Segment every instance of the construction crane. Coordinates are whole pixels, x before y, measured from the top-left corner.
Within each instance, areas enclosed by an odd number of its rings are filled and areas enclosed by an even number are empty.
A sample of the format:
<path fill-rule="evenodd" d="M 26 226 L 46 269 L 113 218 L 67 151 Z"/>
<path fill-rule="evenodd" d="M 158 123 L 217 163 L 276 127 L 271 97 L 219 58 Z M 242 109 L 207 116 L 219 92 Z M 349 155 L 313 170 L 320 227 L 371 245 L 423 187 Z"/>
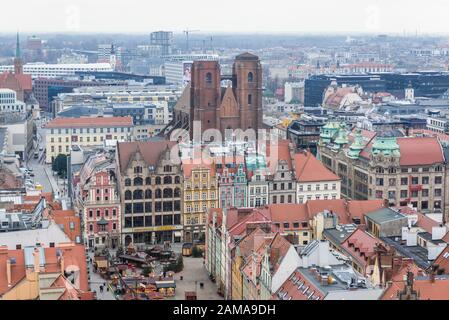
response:
<path fill-rule="evenodd" d="M 193 32 L 198 32 L 201 30 L 191 30 L 187 29 L 182 32 L 186 35 L 186 51 L 188 54 L 189 50 L 189 34 Z"/>

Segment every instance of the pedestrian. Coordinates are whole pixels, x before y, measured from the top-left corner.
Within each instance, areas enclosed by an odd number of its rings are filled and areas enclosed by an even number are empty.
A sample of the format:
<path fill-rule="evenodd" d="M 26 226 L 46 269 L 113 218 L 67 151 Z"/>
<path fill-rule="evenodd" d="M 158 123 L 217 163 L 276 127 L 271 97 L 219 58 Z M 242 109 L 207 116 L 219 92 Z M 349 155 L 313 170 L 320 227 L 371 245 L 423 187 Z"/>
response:
<path fill-rule="evenodd" d="M 103 291 L 103 286 L 101 284 L 99 288 L 100 288 L 100 293 L 104 292 Z"/>

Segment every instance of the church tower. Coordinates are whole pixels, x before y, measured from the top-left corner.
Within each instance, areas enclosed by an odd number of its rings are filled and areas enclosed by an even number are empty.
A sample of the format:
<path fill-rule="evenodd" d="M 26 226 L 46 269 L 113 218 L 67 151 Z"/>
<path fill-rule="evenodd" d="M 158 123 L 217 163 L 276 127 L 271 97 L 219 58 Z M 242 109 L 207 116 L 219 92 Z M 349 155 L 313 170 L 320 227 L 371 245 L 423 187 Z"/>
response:
<path fill-rule="evenodd" d="M 414 102 L 415 99 L 414 94 L 414 89 L 410 81 L 406 89 L 405 90 L 405 100 L 409 101 Z"/>
<path fill-rule="evenodd" d="M 117 66 L 117 58 L 114 46 L 114 44 L 111 44 L 110 61 L 111 68 L 115 71 Z"/>
<path fill-rule="evenodd" d="M 244 53 L 237 56 L 233 66 L 233 77 L 234 81 L 233 85 L 235 96 L 240 107 L 240 123 L 239 127 L 243 130 L 252 129 L 257 130 L 262 127 L 262 117 L 263 113 L 262 108 L 262 68 L 259 58 L 255 55 L 248 53 Z"/>
<path fill-rule="evenodd" d="M 218 61 L 194 61 L 191 72 L 191 86 L 190 103 L 191 107 L 190 122 L 190 132 L 192 137 L 193 127 L 193 121 L 201 121 L 201 133 L 208 129 L 217 128 L 217 111 L 220 105 L 221 97 L 221 88 L 220 84 L 221 80 L 220 75 L 220 67 Z"/>
<path fill-rule="evenodd" d="M 20 46 L 19 37 L 19 33 L 17 33 L 16 46 L 16 51 L 14 61 L 14 73 L 17 74 L 23 74 L 23 63 L 21 57 Z"/>

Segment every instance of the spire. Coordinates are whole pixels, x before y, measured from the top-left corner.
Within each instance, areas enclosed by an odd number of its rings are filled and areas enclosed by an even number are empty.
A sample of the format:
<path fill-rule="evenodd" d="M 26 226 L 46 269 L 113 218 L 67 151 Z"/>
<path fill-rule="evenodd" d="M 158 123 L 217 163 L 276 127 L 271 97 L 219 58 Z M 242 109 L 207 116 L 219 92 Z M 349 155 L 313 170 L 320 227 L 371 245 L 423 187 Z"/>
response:
<path fill-rule="evenodd" d="M 23 74 L 23 66 L 21 57 L 20 46 L 19 38 L 19 34 L 17 31 L 16 47 L 16 51 L 14 61 L 14 73 L 17 74 Z"/>
<path fill-rule="evenodd" d="M 19 36 L 19 32 L 17 32 L 16 45 L 16 50 L 15 57 L 16 59 L 20 59 L 21 58 L 20 45 Z"/>

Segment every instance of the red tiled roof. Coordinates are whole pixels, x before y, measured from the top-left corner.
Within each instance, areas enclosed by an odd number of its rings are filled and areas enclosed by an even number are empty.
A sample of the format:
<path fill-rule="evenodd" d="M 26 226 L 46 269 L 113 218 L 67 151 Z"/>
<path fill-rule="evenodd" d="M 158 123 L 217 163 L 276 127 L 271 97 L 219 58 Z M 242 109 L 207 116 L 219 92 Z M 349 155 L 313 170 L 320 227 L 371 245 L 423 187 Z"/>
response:
<path fill-rule="evenodd" d="M 449 300 L 449 279 L 438 279 L 438 276 L 433 283 L 430 279 L 416 279 L 413 284 L 413 288 L 419 293 L 419 300 Z M 404 289 L 405 283 L 404 281 L 397 281 L 391 283 L 389 287 L 384 292 L 380 299 L 383 300 L 396 300 L 398 299 L 397 295 L 398 291 L 402 291 Z"/>
<path fill-rule="evenodd" d="M 24 267 L 25 263 L 23 250 L 8 250 L 7 247 L 0 247 L 0 295 L 4 294 L 16 285 L 20 281 L 25 277 L 25 271 Z M 11 267 L 11 287 L 8 286 L 7 271 L 7 261 L 9 258 L 13 258 L 16 260 L 16 264 Z"/>
<path fill-rule="evenodd" d="M 363 215 L 377 210 L 384 207 L 384 201 L 382 200 L 352 200 L 348 202 L 348 209 L 349 215 L 353 218 L 358 218 L 362 221 L 360 222 L 363 223 Z"/>
<path fill-rule="evenodd" d="M 295 168 L 296 178 L 298 182 L 309 182 L 332 181 L 338 181 L 341 179 L 339 177 L 325 167 L 320 161 L 315 158 L 311 152 L 303 152 L 295 155 Z"/>
<path fill-rule="evenodd" d="M 283 295 L 286 293 L 285 299 L 298 300 L 309 300 L 308 298 L 309 292 L 314 292 L 313 296 L 316 300 L 318 297 L 321 301 L 325 298 L 326 294 L 324 293 L 303 275 L 300 271 L 296 270 L 282 285 L 278 290 L 272 297 L 272 300 L 279 300 L 278 293 Z M 305 284 L 298 290 L 298 284 L 293 282 L 293 277 L 300 280 Z M 303 288 L 308 288 L 309 288 L 305 294 Z"/>
<path fill-rule="evenodd" d="M 271 274 L 272 274 L 276 273 L 283 259 L 292 245 L 291 243 L 287 241 L 284 237 L 277 233 L 270 244 L 270 258 L 269 258 L 272 269 Z"/>
<path fill-rule="evenodd" d="M 241 239 L 237 244 L 238 248 L 239 246 L 241 256 L 245 258 L 249 256 L 252 252 L 257 250 L 264 242 L 265 244 L 265 239 L 271 235 L 269 234 L 268 234 L 259 228 L 256 228 L 255 230 L 248 235 Z"/>
<path fill-rule="evenodd" d="M 360 252 L 365 252 L 364 256 L 369 257 L 375 255 L 374 249 L 376 245 L 383 242 L 379 239 L 375 237 L 360 229 L 358 229 L 350 235 L 341 245 L 344 250 L 352 257 L 357 261 L 358 261 L 360 265 L 365 266 L 368 264 L 364 257 L 361 256 Z M 355 251 L 356 247 L 359 251 Z"/>
<path fill-rule="evenodd" d="M 64 259 L 64 263 L 66 270 L 74 267 L 79 269 L 79 289 L 85 292 L 88 291 L 87 265 L 84 245 L 64 244 L 54 247 L 44 248 L 45 258 L 45 272 L 60 272 L 60 266 L 58 260 L 57 251 L 60 250 Z M 26 274 L 24 253 L 24 249 L 18 250 L 9 250 L 5 247 L 0 247 L 0 295 L 8 291 L 12 288 L 24 278 Z M 15 258 L 16 262 L 11 267 L 11 287 L 8 287 L 6 267 L 6 263 L 8 258 Z"/>
<path fill-rule="evenodd" d="M 287 162 L 288 168 L 290 170 L 292 170 L 292 162 L 290 150 L 290 140 L 279 140 L 277 143 L 272 145 L 271 142 L 267 142 L 266 150 L 266 154 L 269 168 L 271 173 L 273 173 L 276 171 L 279 161 L 283 160 Z"/>
<path fill-rule="evenodd" d="M 249 223 L 256 223 L 271 222 L 271 220 L 268 214 L 260 210 L 253 210 L 250 214 L 243 217 L 238 220 L 238 222 L 228 229 L 230 234 L 234 236 L 241 235 L 246 231 L 247 225 Z"/>
<path fill-rule="evenodd" d="M 449 246 L 446 246 L 446 247 L 435 260 L 433 264 L 434 266 L 438 266 L 438 270 L 440 270 L 445 274 L 449 274 Z"/>
<path fill-rule="evenodd" d="M 15 90 L 31 91 L 32 89 L 32 79 L 30 75 L 24 74 L 15 74 L 11 72 L 8 71 L 1 74 L 0 75 L 0 88 L 6 87 Z M 17 88 L 10 88 L 10 86 L 11 82 L 7 80 L 10 79 L 14 79 L 13 81 L 15 80 L 19 87 Z"/>
<path fill-rule="evenodd" d="M 69 118 L 63 118 L 61 117 L 54 119 L 48 123 L 47 122 L 46 128 L 50 129 L 53 128 L 89 128 L 110 127 L 114 127 L 133 126 L 133 119 L 129 116 L 124 117 L 91 117 Z"/>
<path fill-rule="evenodd" d="M 449 232 L 445 233 L 447 234 L 442 238 L 443 241 L 449 244 Z"/>
<path fill-rule="evenodd" d="M 355 93 L 354 91 L 356 91 L 351 87 L 348 87 L 344 88 L 338 88 L 336 92 L 328 96 L 328 97 L 324 103 L 328 106 L 339 107 L 342 101 L 348 94 Z"/>
<path fill-rule="evenodd" d="M 327 211 L 332 212 L 339 217 L 339 223 L 345 224 L 352 223 L 354 218 L 360 219 L 362 223 L 364 214 L 374 211 L 383 207 L 383 200 L 355 200 L 347 201 L 343 199 L 329 199 L 327 200 L 310 200 L 305 203 L 307 204 L 273 204 L 268 206 L 269 210 L 268 214 L 270 215 L 273 222 L 278 222 L 282 224 L 282 222 L 308 221 L 321 212 Z M 258 208 L 257 210 L 265 210 L 262 208 Z"/>
<path fill-rule="evenodd" d="M 427 137 L 438 137 L 440 141 L 445 142 L 449 142 L 449 135 L 432 131 L 427 129 L 412 129 L 410 133 L 410 135 L 421 136 L 421 135 Z"/>
<path fill-rule="evenodd" d="M 426 165 L 438 164 L 444 162 L 444 157 L 442 149 L 440 143 L 436 137 L 413 137 L 411 138 L 398 138 L 397 142 L 400 148 L 400 166 Z"/>
<path fill-rule="evenodd" d="M 432 228 L 434 227 L 438 227 L 439 225 L 439 223 L 432 219 L 428 217 L 421 213 L 417 212 L 416 214 L 418 215 L 418 220 L 416 224 L 419 227 L 425 230 L 426 232 L 431 233 L 432 233 Z"/>
<path fill-rule="evenodd" d="M 80 217 L 76 217 L 75 211 L 71 210 L 51 210 L 51 216 L 57 224 L 63 226 L 63 230 L 70 239 L 70 240 L 75 241 L 77 236 L 81 237 L 81 224 Z M 73 222 L 74 229 L 73 230 L 69 227 L 71 222 Z"/>

